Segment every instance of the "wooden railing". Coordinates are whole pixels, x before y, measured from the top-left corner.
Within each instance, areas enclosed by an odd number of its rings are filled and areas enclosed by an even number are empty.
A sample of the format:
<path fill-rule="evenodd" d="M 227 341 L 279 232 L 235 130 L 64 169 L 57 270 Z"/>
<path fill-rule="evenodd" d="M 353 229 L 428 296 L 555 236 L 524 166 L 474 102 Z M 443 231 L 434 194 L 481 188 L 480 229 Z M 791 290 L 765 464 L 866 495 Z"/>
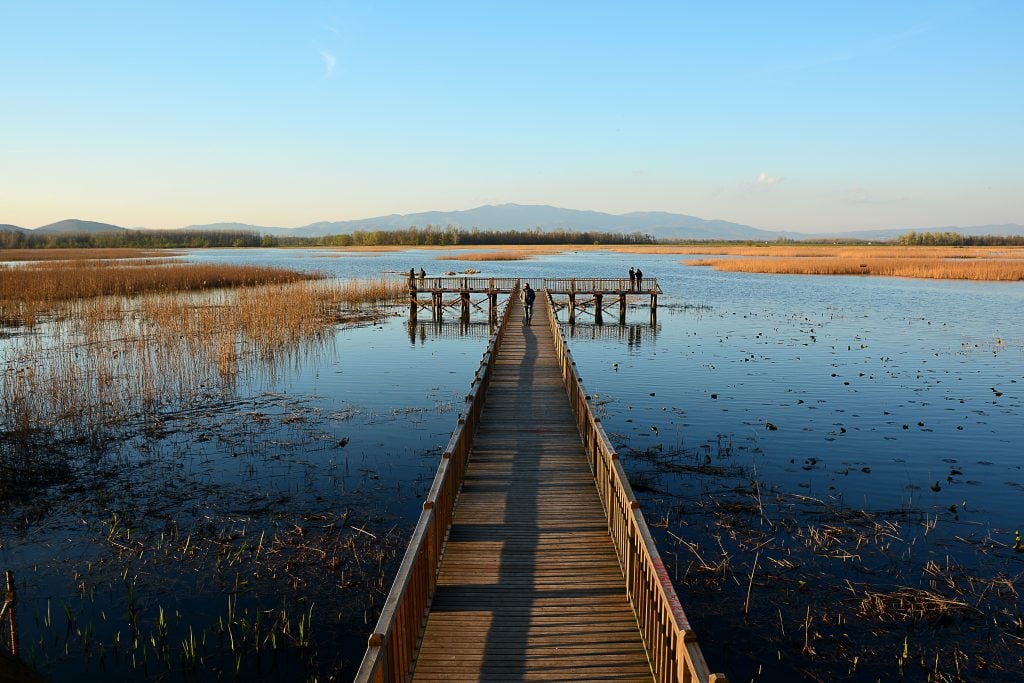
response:
<path fill-rule="evenodd" d="M 631 287 L 628 278 L 521 278 L 457 276 L 449 276 L 418 278 L 407 278 L 415 287 L 417 291 L 425 292 L 434 291 L 509 292 L 515 287 L 528 283 L 534 289 L 540 291 L 546 290 L 558 294 L 602 292 L 608 294 L 621 292 L 639 294 L 661 294 L 656 278 L 644 278 L 640 287 Z"/>
<path fill-rule="evenodd" d="M 627 594 L 632 604 L 656 680 L 661 683 L 726 682 L 724 674 L 710 674 L 694 633 L 683 610 L 615 450 L 594 411 L 555 315 L 550 296 L 545 296 L 543 304 L 549 323 L 562 376 L 607 517 L 609 529 L 626 582 Z"/>
<path fill-rule="evenodd" d="M 444 276 L 440 277 L 427 277 L 423 279 L 416 278 L 411 281 L 419 291 L 433 291 L 438 290 L 451 292 L 458 291 L 489 292 L 493 291 L 502 292 L 509 292 L 521 282 L 521 278 L 494 278 L 463 276 Z"/>
<path fill-rule="evenodd" d="M 655 278 L 644 278 L 639 287 L 631 286 L 629 278 L 544 278 L 542 288 L 554 294 L 585 293 L 602 292 L 608 294 L 621 292 L 641 294 L 662 293 Z"/>
<path fill-rule="evenodd" d="M 487 347 L 468 393 L 456 427 L 442 455 L 442 459 L 394 582 L 386 599 L 376 626 L 368 641 L 368 647 L 354 680 L 361 683 L 393 683 L 406 681 L 413 666 L 416 645 L 422 631 L 436 584 L 439 564 L 453 518 L 455 501 L 463 480 L 469 454 L 496 358 L 502 342 L 512 306 L 506 305 L 502 321 Z M 518 294 L 518 283 L 513 283 L 512 297 Z"/>

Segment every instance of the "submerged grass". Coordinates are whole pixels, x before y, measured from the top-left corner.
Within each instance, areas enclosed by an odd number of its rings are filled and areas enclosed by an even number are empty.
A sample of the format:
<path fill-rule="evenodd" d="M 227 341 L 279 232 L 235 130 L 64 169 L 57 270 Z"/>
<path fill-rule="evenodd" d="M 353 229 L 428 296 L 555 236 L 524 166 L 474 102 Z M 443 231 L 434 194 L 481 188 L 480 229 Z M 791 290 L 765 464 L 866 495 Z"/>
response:
<path fill-rule="evenodd" d="M 929 257 L 878 257 L 850 256 L 816 257 L 790 257 L 705 259 L 684 261 L 687 265 L 700 266 L 711 266 L 720 271 L 783 274 L 822 275 L 861 275 L 942 279 L 1001 281 L 1024 281 L 1024 259 L 1016 260 L 988 258 L 956 259 Z"/>

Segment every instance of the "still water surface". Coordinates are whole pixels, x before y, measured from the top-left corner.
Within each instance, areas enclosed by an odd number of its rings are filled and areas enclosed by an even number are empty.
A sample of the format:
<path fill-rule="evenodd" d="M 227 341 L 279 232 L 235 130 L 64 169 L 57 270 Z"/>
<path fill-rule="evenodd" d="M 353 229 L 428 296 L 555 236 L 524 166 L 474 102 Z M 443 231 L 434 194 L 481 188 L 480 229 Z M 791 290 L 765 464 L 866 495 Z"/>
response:
<path fill-rule="evenodd" d="M 632 264 L 658 280 L 663 292 L 655 325 L 650 324 L 646 307 L 630 309 L 624 331 L 614 319 L 597 335 L 585 315 L 568 333 L 588 390 L 599 395 L 607 427 L 625 447 L 701 449 L 728 439 L 765 481 L 822 497 L 837 497 L 856 507 L 882 511 L 909 506 L 942 510 L 963 500 L 978 519 L 1004 529 L 1020 523 L 1024 485 L 1024 410 L 1024 288 L 1016 283 L 988 283 L 887 278 L 821 277 L 727 273 L 680 264 L 680 256 L 618 254 L 586 251 L 542 256 L 526 261 L 473 263 L 482 276 L 565 277 L 620 276 Z M 337 366 L 304 371 L 293 386 L 382 410 L 405 404 L 428 406 L 456 398 L 472 372 L 485 343 L 484 338 L 435 337 L 429 322 L 421 325 L 423 337 L 411 341 L 404 319 L 371 329 L 340 331 Z M 439 260 L 437 251 L 330 253 L 313 251 L 195 251 L 188 260 L 258 262 L 362 277 L 423 267 L 431 274 L 466 268 L 467 262 Z"/>
<path fill-rule="evenodd" d="M 679 263 L 683 256 L 568 252 L 514 262 L 438 261 L 450 251 L 356 252 L 248 249 L 195 251 L 178 258 L 195 262 L 254 263 L 317 271 L 342 278 L 371 277 L 425 267 L 429 276 L 474 266 L 482 277 L 622 277 L 630 266 L 638 266 L 664 290 L 654 323 L 645 304 L 631 307 L 621 328 L 613 316 L 599 329 L 584 315 L 566 331 L 587 390 L 597 398 L 604 423 L 638 489 L 685 497 L 717 484 L 711 475 L 691 473 L 669 477 L 649 466 L 653 454 L 696 465 L 712 462 L 763 487 L 875 512 L 906 510 L 958 519 L 1009 543 L 1012 530 L 1024 523 L 1024 408 L 1024 287 L 1019 284 L 723 273 Z M 15 569 L 25 582 L 20 595 L 25 633 L 43 670 L 58 680 L 73 680 L 80 664 L 50 633 L 44 612 L 65 604 L 83 622 L 92 615 L 95 641 L 115 637 L 105 612 L 123 611 L 127 597 L 112 592 L 104 599 L 85 595 L 77 576 L 103 557 L 88 538 L 110 533 L 109 506 L 141 526 L 159 520 L 246 524 L 253 509 L 265 510 L 283 529 L 303 515 L 352 511 L 345 524 L 392 535 L 400 548 L 417 514 L 490 331 L 480 312 L 467 330 L 451 316 L 442 326 L 423 319 L 411 325 L 403 309 L 377 323 L 339 328 L 331 341 L 298 356 L 285 368 L 247 378 L 231 402 L 167 416 L 166 435 L 139 435 L 124 443 L 118 457 L 128 468 L 109 465 L 109 493 L 67 497 L 4 529 L 0 566 Z M 380 605 L 349 607 L 321 597 L 315 612 L 321 651 L 337 648 L 344 660 L 329 667 L 344 679 L 352 673 Z M 194 575 L 173 576 L 174 594 L 154 580 L 147 593 L 142 572 L 138 598 L 152 613 L 158 605 L 184 614 L 170 635 L 180 643 L 190 619 L 200 629 L 224 607 L 208 604 L 224 589 Z M 147 678 L 146 671 L 114 665 L 119 676 Z M 196 492 L 182 504 L 182 488 Z"/>

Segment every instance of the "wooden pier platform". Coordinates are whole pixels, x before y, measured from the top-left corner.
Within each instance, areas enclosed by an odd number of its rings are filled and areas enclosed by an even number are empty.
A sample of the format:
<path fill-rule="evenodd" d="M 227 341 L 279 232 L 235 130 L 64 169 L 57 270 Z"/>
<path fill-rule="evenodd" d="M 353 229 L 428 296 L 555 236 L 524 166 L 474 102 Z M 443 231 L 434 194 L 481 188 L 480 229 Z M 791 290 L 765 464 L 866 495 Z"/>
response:
<path fill-rule="evenodd" d="M 546 319 L 523 325 L 523 305 L 516 299 L 485 402 L 414 671 L 413 681 L 492 680 L 653 680 L 641 636 L 629 602 L 603 510 L 565 391 Z"/>
<path fill-rule="evenodd" d="M 724 675 L 710 673 L 617 455 L 592 407 L 556 316 L 554 298 L 548 289 L 538 293 L 534 321 L 526 325 L 517 281 L 511 285 L 509 302 L 481 361 L 394 581 L 354 681 L 358 683 L 394 683 L 412 681 L 588 680 L 728 683 Z"/>

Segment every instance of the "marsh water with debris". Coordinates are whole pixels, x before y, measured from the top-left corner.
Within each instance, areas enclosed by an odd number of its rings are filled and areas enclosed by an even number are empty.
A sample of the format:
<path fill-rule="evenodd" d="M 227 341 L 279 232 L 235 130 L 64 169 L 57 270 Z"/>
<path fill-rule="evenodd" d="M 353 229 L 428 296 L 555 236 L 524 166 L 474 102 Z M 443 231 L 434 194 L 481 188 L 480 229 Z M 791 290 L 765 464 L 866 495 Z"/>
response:
<path fill-rule="evenodd" d="M 639 300 L 627 313 L 627 323 L 597 326 L 584 314 L 565 330 L 587 387 L 622 458 L 712 669 L 738 680 L 820 679 L 1012 680 L 1024 664 L 1021 592 L 1024 556 L 1014 532 L 1024 523 L 1024 291 L 1019 284 L 725 273 L 684 265 L 680 256 L 569 251 L 510 262 L 445 261 L 438 251 L 209 250 L 176 257 L 190 262 L 274 264 L 348 279 L 425 268 L 429 275 L 475 267 L 481 276 L 621 276 L 633 264 L 662 286 L 656 322 Z M 0 568 L 16 572 L 21 653 L 47 677 L 182 680 L 219 678 L 349 680 L 354 673 L 491 330 L 480 311 L 468 327 L 455 320 L 409 322 L 405 305 L 339 323 L 331 334 L 249 367 L 225 386 L 212 381 L 191 398 L 87 435 L 1 444 L 9 462 L 43 458 L 53 466 L 1 503 Z M 7 365 L 23 331 L 9 329 L 0 341 Z"/>

